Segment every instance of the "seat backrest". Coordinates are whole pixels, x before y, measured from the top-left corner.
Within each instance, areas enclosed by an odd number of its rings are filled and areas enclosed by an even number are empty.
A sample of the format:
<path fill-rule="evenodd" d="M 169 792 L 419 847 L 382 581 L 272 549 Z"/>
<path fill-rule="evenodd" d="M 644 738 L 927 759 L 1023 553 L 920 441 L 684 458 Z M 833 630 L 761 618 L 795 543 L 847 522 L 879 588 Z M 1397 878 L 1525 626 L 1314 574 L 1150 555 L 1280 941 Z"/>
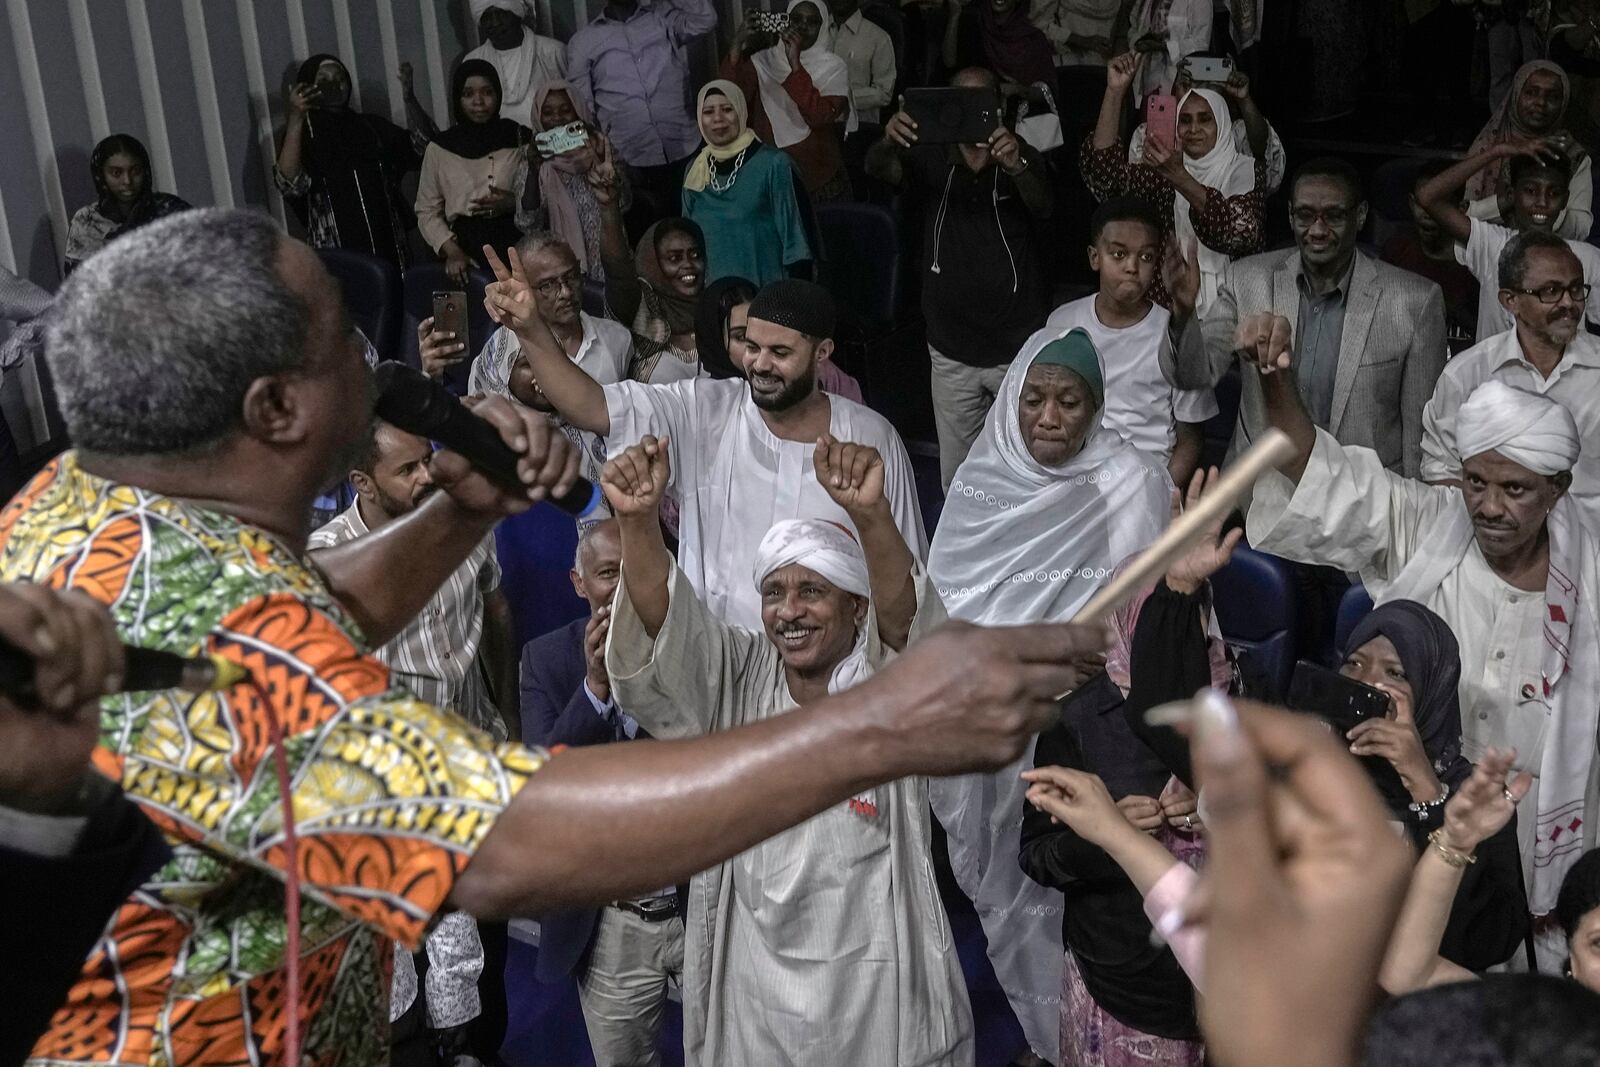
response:
<path fill-rule="evenodd" d="M 400 272 L 392 261 L 358 251 L 336 248 L 324 248 L 317 251 L 328 271 L 339 281 L 350 317 L 372 343 L 382 359 L 395 359 L 401 355 L 403 331 L 401 307 L 402 302 Z"/>
<path fill-rule="evenodd" d="M 1248 650 L 1280 692 L 1285 692 L 1294 664 L 1294 629 L 1295 603 L 1289 567 L 1281 559 L 1240 546 L 1235 550 L 1231 562 L 1211 578 L 1216 615 L 1224 638 L 1231 644 Z"/>
<path fill-rule="evenodd" d="M 584 615 L 589 607 L 576 594 L 568 577 L 578 541 L 577 526 L 570 516 L 549 505 L 541 505 L 503 520 L 496 526 L 497 555 L 502 574 L 501 587 L 513 612 L 518 650 L 528 641 Z"/>
<path fill-rule="evenodd" d="M 600 318 L 608 317 L 605 287 L 603 283 L 598 282 L 585 278 L 582 283 L 582 295 L 581 299 L 583 311 L 593 317 Z"/>
<path fill-rule="evenodd" d="M 1335 627 L 1335 649 L 1340 652 L 1345 648 L 1353 630 L 1374 609 L 1374 602 L 1362 584 L 1358 583 L 1353 585 L 1343 594 L 1337 612 Z"/>
<path fill-rule="evenodd" d="M 416 328 L 421 321 L 431 316 L 433 292 L 458 290 L 456 283 L 446 275 L 442 263 L 428 263 L 412 267 L 406 272 L 403 286 L 405 343 L 403 347 L 404 359 L 413 366 L 421 366 L 417 347 Z M 466 358 L 446 372 L 444 379 L 446 386 L 459 395 L 464 395 L 472 360 L 497 328 L 484 306 L 485 289 L 494 279 L 488 271 L 473 267 L 470 272 L 467 290 L 468 325 L 469 336 Z"/>
<path fill-rule="evenodd" d="M 842 320 L 867 334 L 881 332 L 893 325 L 898 307 L 901 261 L 898 229 L 894 215 L 887 208 L 874 204 L 842 202 L 816 205 L 815 214 L 823 251 L 818 280 L 830 290 L 838 303 Z"/>

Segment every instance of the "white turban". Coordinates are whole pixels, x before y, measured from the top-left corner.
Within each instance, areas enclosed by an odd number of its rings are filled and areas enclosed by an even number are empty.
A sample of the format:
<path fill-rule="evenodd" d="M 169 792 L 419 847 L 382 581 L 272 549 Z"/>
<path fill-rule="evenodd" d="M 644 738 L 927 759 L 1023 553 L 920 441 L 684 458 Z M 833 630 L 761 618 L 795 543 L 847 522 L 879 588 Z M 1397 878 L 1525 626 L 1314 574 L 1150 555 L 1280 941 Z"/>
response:
<path fill-rule="evenodd" d="M 1463 460 L 1492 450 L 1535 473 L 1548 476 L 1571 470 L 1580 452 L 1579 433 L 1571 413 L 1561 404 L 1545 397 L 1492 380 L 1479 385 L 1460 406 L 1457 417 L 1456 438 L 1457 450 Z"/>
<path fill-rule="evenodd" d="M 498 7 L 510 12 L 520 19 L 526 19 L 534 14 L 534 10 L 530 0 L 469 0 L 470 14 L 475 26 L 485 12 L 492 8 Z"/>
<path fill-rule="evenodd" d="M 778 522 L 770 528 L 758 548 L 754 563 L 753 578 L 758 588 L 775 570 L 795 564 L 811 569 L 839 589 L 864 597 L 870 596 L 869 578 L 863 550 L 853 535 L 835 523 L 816 519 L 790 519 Z"/>

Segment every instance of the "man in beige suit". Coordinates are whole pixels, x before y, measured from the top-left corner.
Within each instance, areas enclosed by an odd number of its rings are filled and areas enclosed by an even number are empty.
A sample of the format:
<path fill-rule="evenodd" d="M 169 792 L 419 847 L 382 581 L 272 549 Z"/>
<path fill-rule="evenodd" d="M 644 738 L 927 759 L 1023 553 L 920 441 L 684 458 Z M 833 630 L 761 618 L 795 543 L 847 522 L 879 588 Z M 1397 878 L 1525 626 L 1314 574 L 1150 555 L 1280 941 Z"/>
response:
<path fill-rule="evenodd" d="M 1277 316 L 1290 323 L 1300 392 L 1313 421 L 1343 444 L 1373 448 L 1387 468 L 1414 478 L 1421 472 L 1423 413 L 1448 356 L 1442 291 L 1436 283 L 1364 255 L 1355 245 L 1368 213 L 1355 170 L 1341 160 L 1310 161 L 1295 176 L 1290 193 L 1290 220 L 1297 248 L 1240 259 L 1227 267 L 1216 302 L 1199 321 L 1183 294 L 1184 260 L 1171 249 L 1163 267 L 1174 302 L 1168 339 L 1162 350 L 1162 369 L 1177 389 L 1202 389 L 1214 386 L 1234 363 L 1241 333 Z M 1259 378 L 1245 374 L 1237 425 L 1230 452 L 1244 447 L 1268 426 Z"/>

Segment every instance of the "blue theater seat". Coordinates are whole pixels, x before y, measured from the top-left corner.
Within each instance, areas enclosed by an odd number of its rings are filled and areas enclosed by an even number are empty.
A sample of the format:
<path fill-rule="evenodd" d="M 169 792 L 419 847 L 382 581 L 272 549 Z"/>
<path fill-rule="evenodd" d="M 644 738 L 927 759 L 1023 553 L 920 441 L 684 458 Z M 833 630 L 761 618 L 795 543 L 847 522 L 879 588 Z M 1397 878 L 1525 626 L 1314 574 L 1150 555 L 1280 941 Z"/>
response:
<path fill-rule="evenodd" d="M 1211 579 L 1218 622 L 1224 637 L 1230 645 L 1247 652 L 1280 693 L 1285 692 L 1295 662 L 1294 643 L 1295 603 L 1290 572 L 1286 563 L 1280 559 L 1242 546 L 1235 550 L 1231 562 Z"/>
<path fill-rule="evenodd" d="M 403 286 L 404 333 L 404 360 L 413 366 L 421 366 L 416 337 L 417 325 L 432 314 L 432 296 L 435 291 L 457 290 L 456 283 L 446 275 L 442 263 L 426 263 L 411 267 L 406 273 Z M 497 327 L 490 318 L 483 302 L 486 286 L 494 281 L 493 275 L 484 269 L 472 268 L 467 291 L 468 328 L 469 332 L 467 358 L 447 371 L 444 377 L 444 384 L 458 395 L 465 395 L 472 357 L 477 354 Z"/>
<path fill-rule="evenodd" d="M 1373 610 L 1374 604 L 1363 585 L 1358 583 L 1351 586 L 1342 597 L 1338 610 L 1335 628 L 1336 651 L 1342 651 L 1355 627 Z"/>
<path fill-rule="evenodd" d="M 367 336 L 382 359 L 399 359 L 403 350 L 402 298 L 400 272 L 393 262 L 366 253 L 336 248 L 318 249 L 318 254 L 328 270 L 340 284 L 347 309 L 356 326 Z"/>

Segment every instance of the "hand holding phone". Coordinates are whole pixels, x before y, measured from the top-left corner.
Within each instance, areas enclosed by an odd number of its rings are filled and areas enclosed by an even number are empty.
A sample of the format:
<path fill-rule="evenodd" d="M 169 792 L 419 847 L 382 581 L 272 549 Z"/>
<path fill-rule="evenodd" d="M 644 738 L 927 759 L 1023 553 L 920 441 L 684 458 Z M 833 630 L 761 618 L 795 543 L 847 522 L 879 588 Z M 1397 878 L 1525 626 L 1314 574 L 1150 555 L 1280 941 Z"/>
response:
<path fill-rule="evenodd" d="M 1164 146 L 1168 150 L 1175 149 L 1177 142 L 1177 100 L 1174 96 L 1164 93 L 1152 93 L 1146 99 L 1146 115 L 1145 119 L 1147 141 Z"/>

